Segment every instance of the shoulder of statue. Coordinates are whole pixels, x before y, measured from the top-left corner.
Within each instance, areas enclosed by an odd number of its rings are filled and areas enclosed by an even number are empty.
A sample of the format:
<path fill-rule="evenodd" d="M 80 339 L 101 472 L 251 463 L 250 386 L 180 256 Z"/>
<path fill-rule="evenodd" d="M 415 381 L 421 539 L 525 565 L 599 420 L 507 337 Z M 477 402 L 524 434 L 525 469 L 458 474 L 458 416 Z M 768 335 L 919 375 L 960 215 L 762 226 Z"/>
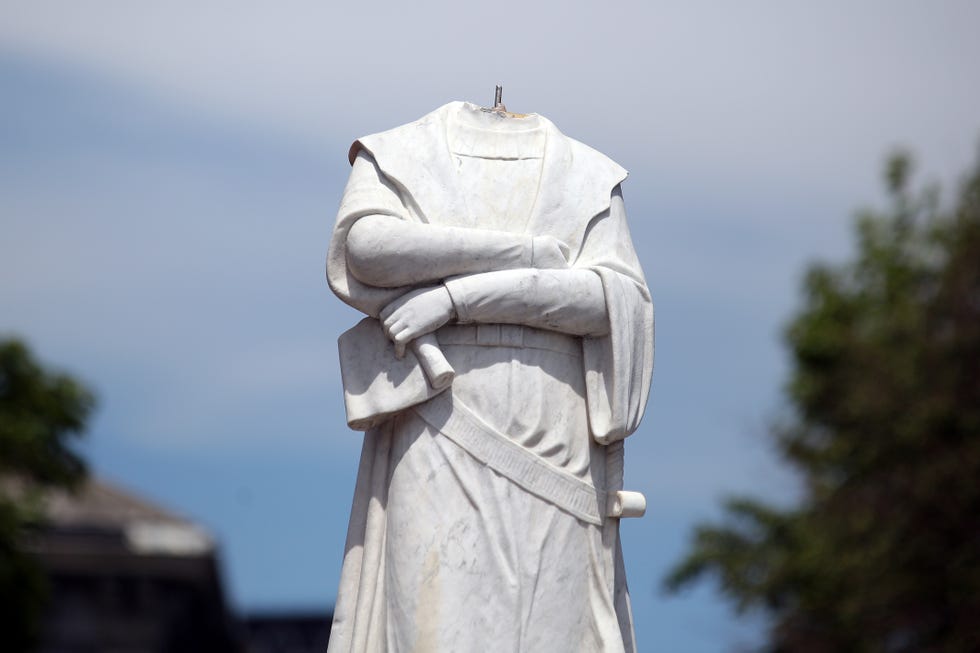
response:
<path fill-rule="evenodd" d="M 563 135 L 568 142 L 572 157 L 575 166 L 590 170 L 597 178 L 608 180 L 611 189 L 626 179 L 629 173 L 626 169 L 611 158 L 595 149 L 573 138 Z"/>
<path fill-rule="evenodd" d="M 414 121 L 387 130 L 362 137 L 354 141 L 348 152 L 348 159 L 352 166 L 360 150 L 366 150 L 377 159 L 379 152 L 391 153 L 419 151 L 416 146 L 431 147 L 432 138 L 444 137 L 447 114 L 455 107 L 463 102 L 450 102 Z"/>

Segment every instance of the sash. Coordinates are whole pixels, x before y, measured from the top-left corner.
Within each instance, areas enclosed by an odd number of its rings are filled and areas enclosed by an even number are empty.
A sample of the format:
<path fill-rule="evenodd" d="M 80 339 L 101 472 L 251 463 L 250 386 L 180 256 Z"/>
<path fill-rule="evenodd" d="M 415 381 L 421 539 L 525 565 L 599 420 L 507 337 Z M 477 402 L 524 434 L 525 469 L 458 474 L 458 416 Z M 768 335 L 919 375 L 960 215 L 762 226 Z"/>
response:
<path fill-rule="evenodd" d="M 412 408 L 414 412 L 428 425 L 458 445 L 479 461 L 524 489 L 583 521 L 597 525 L 604 524 L 599 508 L 607 506 L 605 492 L 578 478 L 548 463 L 484 422 L 448 391 Z"/>

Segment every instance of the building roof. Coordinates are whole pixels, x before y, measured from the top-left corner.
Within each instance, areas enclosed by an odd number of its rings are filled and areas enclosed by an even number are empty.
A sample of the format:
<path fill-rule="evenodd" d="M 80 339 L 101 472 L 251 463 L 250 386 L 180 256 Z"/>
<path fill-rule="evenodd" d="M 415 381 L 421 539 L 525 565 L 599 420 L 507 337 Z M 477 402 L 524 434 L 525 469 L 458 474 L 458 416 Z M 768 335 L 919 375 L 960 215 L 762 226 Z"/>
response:
<path fill-rule="evenodd" d="M 205 529 L 191 521 L 101 479 L 91 478 L 74 492 L 56 490 L 45 493 L 43 508 L 47 523 L 55 529 L 117 531 L 123 535 L 129 548 L 135 553 L 171 555 L 199 555 L 209 553 L 214 550 L 214 541 Z"/>
<path fill-rule="evenodd" d="M 137 521 L 150 521 L 165 523 L 193 525 L 190 521 L 144 499 L 127 490 L 116 487 L 101 479 L 90 478 L 75 492 L 58 490 L 47 493 L 45 499 L 44 513 L 48 520 L 57 526 L 70 526 L 77 525 L 110 527 L 121 526 Z"/>

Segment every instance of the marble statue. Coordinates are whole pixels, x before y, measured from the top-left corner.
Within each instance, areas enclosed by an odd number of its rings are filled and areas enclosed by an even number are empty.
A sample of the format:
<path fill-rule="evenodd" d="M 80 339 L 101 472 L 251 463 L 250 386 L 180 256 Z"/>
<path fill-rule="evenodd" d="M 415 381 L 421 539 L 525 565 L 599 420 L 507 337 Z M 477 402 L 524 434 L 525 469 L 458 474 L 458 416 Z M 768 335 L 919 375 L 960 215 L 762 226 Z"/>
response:
<path fill-rule="evenodd" d="M 329 248 L 327 274 L 332 291 L 367 317 L 340 338 L 341 364 L 349 426 L 365 431 L 329 651 L 635 651 L 633 627 L 619 537 L 619 518 L 643 514 L 643 495 L 622 490 L 623 439 L 637 428 L 648 398 L 653 359 L 653 309 L 628 229 L 621 188 L 627 172 L 602 154 L 566 136 L 540 114 L 514 114 L 454 101 L 407 125 L 359 139 L 350 149 L 351 169 Z"/>

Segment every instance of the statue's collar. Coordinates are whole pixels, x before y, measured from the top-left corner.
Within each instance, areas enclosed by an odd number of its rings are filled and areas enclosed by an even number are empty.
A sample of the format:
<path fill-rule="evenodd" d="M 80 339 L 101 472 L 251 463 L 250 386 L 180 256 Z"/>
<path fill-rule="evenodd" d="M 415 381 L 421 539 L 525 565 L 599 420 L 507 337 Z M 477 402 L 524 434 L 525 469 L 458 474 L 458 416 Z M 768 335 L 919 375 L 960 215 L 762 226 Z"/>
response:
<path fill-rule="evenodd" d="M 454 225 L 466 209 L 455 182 L 456 176 L 447 138 L 447 125 L 452 116 L 461 110 L 471 111 L 464 102 L 450 102 L 412 123 L 359 139 L 352 145 L 349 155 L 351 163 L 362 148 L 371 154 L 383 174 L 401 188 L 418 219 L 428 223 Z M 562 134 L 553 123 L 543 116 L 535 115 L 536 122 L 545 133 L 545 139 L 540 190 L 527 227 L 529 233 L 551 233 L 581 236 L 591 218 L 609 208 L 612 189 L 626 178 L 626 171 L 604 155 Z M 570 230 L 569 220 L 576 226 Z"/>

